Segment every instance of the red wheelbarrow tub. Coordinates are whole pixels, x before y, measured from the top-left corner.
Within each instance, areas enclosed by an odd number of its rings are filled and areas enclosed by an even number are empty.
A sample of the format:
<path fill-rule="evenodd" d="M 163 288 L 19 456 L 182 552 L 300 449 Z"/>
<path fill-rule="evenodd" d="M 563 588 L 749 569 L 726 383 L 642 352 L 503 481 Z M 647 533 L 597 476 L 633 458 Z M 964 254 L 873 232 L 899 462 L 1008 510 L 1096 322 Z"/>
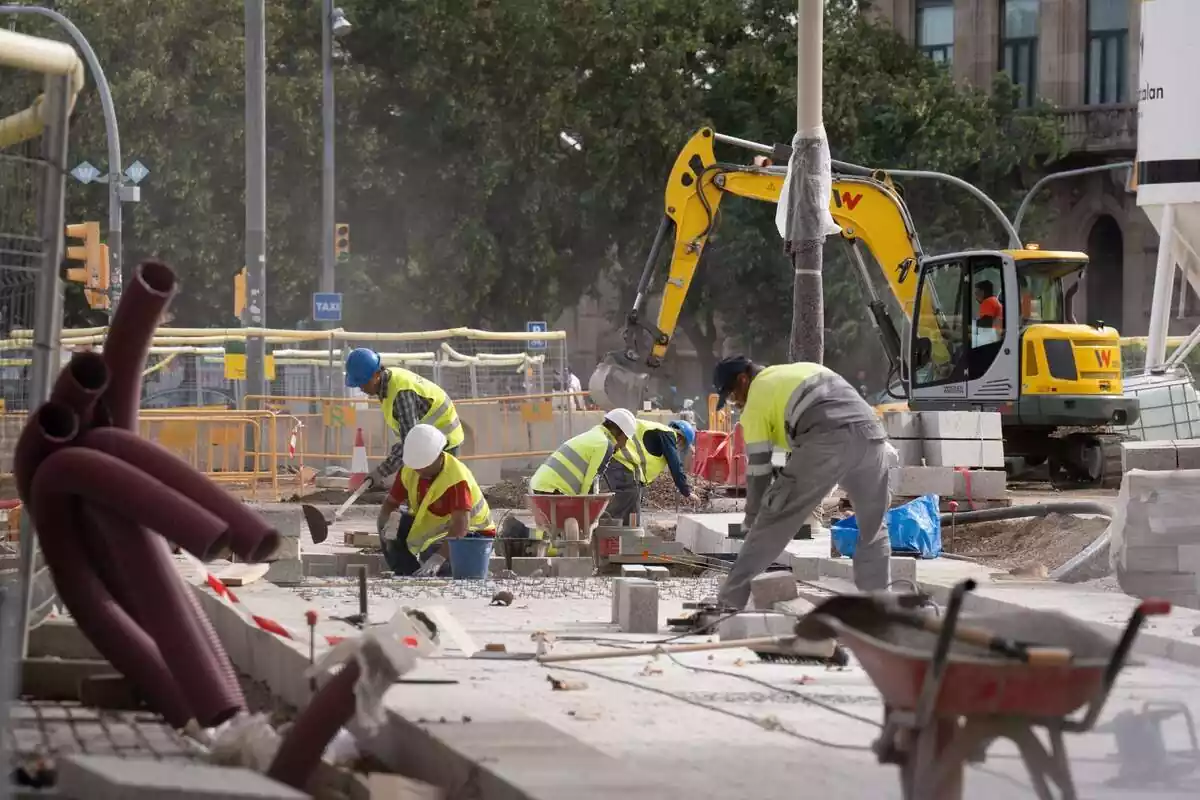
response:
<path fill-rule="evenodd" d="M 566 495 L 528 494 L 528 502 L 538 527 L 553 533 L 561 532 L 566 519 L 575 519 L 579 526 L 581 535 L 587 536 L 590 529 L 600 518 L 613 496 L 610 492 L 602 494 L 571 496 Z"/>
<path fill-rule="evenodd" d="M 962 614 L 959 622 L 1031 644 L 1067 648 L 1075 658 L 1067 665 L 1032 665 L 992 654 L 986 649 L 954 640 L 933 714 L 938 718 L 971 715 L 1008 715 L 1041 718 L 1066 716 L 1087 704 L 1103 690 L 1105 672 L 1117 644 L 1069 616 L 1055 612 L 1027 611 L 1016 613 L 982 615 Z M 937 635 L 898 623 L 873 626 L 871 630 L 860 630 L 826 617 L 841 642 L 852 651 L 889 706 L 904 710 L 916 709 Z"/>

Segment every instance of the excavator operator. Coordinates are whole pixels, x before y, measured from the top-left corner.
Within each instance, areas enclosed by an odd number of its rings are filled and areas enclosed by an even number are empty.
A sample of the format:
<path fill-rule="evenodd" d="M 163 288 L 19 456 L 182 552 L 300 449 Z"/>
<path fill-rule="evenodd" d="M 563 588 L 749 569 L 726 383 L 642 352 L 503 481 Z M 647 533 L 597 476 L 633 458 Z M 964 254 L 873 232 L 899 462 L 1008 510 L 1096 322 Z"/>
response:
<path fill-rule="evenodd" d="M 975 287 L 975 296 L 978 303 L 978 308 L 976 326 L 976 339 L 974 346 L 991 343 L 999 340 L 1003 334 L 1003 306 L 995 294 L 994 286 L 990 280 L 980 280 Z"/>
<path fill-rule="evenodd" d="M 454 405 L 444 390 L 436 384 L 411 371 L 399 367 L 383 368 L 378 352 L 365 348 L 355 348 L 347 356 L 345 368 L 347 387 L 358 388 L 380 400 L 387 425 L 397 434 L 398 440 L 385 458 L 367 477 L 372 487 L 382 487 L 387 477 L 397 472 L 403 462 L 404 443 L 410 431 L 420 424 L 432 425 L 446 437 L 446 452 L 455 455 L 464 440 L 464 433 Z"/>
<path fill-rule="evenodd" d="M 820 364 L 803 362 L 763 367 L 740 355 L 723 359 L 714 369 L 713 390 L 719 393 L 718 410 L 728 402 L 742 408 L 740 420 L 745 440 L 747 496 L 744 528 L 748 534 L 716 601 L 722 608 L 744 610 L 751 593 L 751 580 L 774 562 L 823 499 L 838 484 L 845 490 L 857 516 L 859 534 L 853 557 L 855 585 L 862 591 L 884 591 L 890 584 L 890 542 L 883 520 L 890 504 L 889 475 L 893 452 L 877 413 L 844 378 Z M 786 465 L 774 476 L 772 453 L 775 447 L 789 451 Z"/>

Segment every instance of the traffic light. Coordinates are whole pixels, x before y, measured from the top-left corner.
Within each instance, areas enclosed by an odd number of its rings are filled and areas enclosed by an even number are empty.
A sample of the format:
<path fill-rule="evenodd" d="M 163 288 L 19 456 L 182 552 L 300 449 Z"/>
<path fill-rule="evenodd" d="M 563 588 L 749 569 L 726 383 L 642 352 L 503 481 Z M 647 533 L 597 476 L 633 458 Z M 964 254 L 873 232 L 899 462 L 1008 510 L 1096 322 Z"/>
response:
<path fill-rule="evenodd" d="M 247 297 L 247 269 L 244 267 L 234 275 L 234 316 L 240 320 L 245 310 Z"/>
<path fill-rule="evenodd" d="M 350 228 L 348 224 L 335 224 L 335 254 L 337 261 L 342 262 L 346 261 L 349 257 L 350 253 Z"/>
<path fill-rule="evenodd" d="M 88 305 L 93 308 L 108 308 L 109 304 L 108 292 L 109 284 L 109 257 L 108 248 L 100 242 L 100 230 L 98 222 L 86 222 L 66 226 L 66 235 L 68 239 L 81 240 L 81 244 L 67 246 L 66 260 L 83 262 L 83 267 L 68 267 L 67 272 L 67 280 L 84 284 Z"/>

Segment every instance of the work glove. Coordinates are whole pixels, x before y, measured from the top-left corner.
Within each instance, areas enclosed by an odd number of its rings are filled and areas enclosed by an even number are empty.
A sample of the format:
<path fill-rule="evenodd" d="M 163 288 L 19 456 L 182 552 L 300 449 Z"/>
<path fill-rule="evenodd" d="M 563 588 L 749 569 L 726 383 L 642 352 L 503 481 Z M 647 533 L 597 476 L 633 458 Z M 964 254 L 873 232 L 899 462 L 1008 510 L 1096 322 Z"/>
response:
<path fill-rule="evenodd" d="M 445 558 L 439 554 L 435 554 L 425 561 L 420 568 L 414 575 L 414 577 L 436 577 L 440 568 L 445 562 Z"/>
<path fill-rule="evenodd" d="M 382 537 L 386 538 L 385 531 L 391 515 L 390 511 L 385 507 L 381 507 L 376 520 L 376 527 L 377 531 Z"/>

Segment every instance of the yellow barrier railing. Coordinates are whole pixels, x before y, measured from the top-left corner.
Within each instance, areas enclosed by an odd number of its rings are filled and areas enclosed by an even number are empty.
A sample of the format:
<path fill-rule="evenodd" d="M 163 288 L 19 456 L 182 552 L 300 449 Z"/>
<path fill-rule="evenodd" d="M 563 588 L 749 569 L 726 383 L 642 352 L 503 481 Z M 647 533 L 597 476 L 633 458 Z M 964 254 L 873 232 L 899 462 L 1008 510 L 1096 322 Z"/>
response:
<path fill-rule="evenodd" d="M 469 434 L 459 458 L 464 460 L 529 459 L 549 455 L 569 436 L 571 415 L 582 413 L 573 406 L 576 399 L 586 400 L 586 393 L 547 392 L 540 393 L 454 400 Z M 288 412 L 288 417 L 298 421 L 305 444 L 313 439 L 307 433 L 317 427 L 335 431 L 340 438 L 345 430 L 362 429 L 369 463 L 377 463 L 386 457 L 392 446 L 388 430 L 383 422 L 382 409 L 377 399 L 317 396 L 246 395 L 243 401 L 248 405 L 263 405 L 277 409 L 290 404 L 306 404 L 319 406 L 321 411 L 304 413 Z M 306 449 L 303 456 L 311 462 L 332 461 L 349 462 L 353 455 L 348 443 L 342 441 L 332 450 L 324 446 L 318 451 Z M 471 409 L 495 408 L 495 416 L 483 424 L 473 424 Z M 533 426 L 540 428 L 535 437 Z"/>

